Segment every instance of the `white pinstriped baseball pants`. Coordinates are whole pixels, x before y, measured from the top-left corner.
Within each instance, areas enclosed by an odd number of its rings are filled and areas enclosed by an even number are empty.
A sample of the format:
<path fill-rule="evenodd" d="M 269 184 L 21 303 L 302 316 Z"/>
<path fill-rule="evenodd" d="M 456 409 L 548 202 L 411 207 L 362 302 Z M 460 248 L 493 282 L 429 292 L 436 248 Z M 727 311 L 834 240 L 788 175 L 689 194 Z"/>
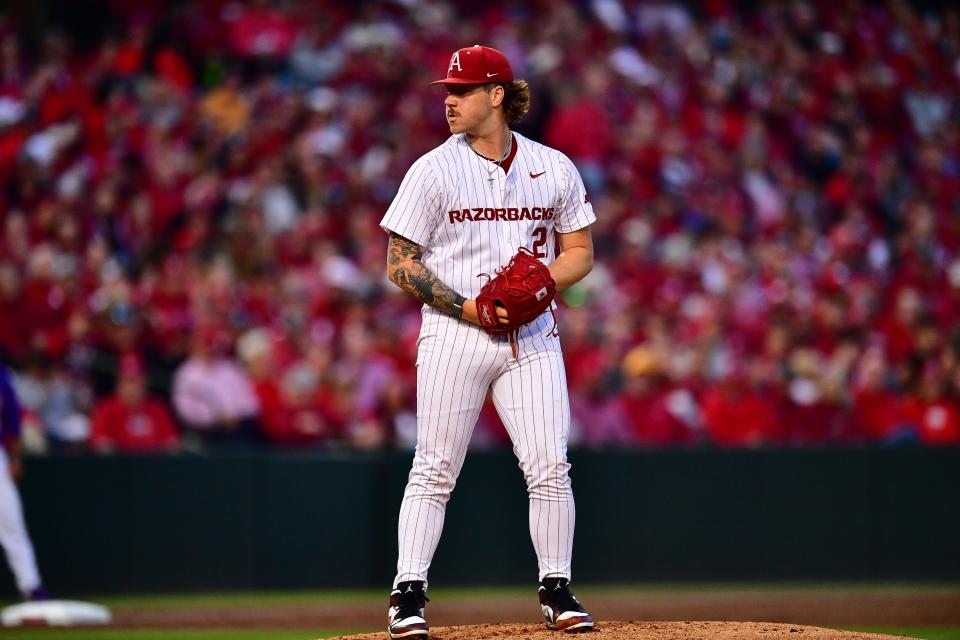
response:
<path fill-rule="evenodd" d="M 493 340 L 482 329 L 427 309 L 418 344 L 417 369 L 417 446 L 400 511 L 398 529 L 399 559 L 394 586 L 401 581 L 418 580 L 427 581 L 428 570 L 441 535 L 446 506 L 465 459 L 471 435 L 488 391 L 511 439 L 528 487 L 530 533 L 538 560 L 539 579 L 550 576 L 570 578 L 575 509 L 566 455 L 570 416 L 566 377 L 558 338 L 550 335 L 553 319 L 549 312 L 520 331 L 516 360 L 506 339 Z"/>
<path fill-rule="evenodd" d="M 17 586 L 22 594 L 26 594 L 42 585 L 36 562 L 33 547 L 26 529 L 20 497 L 10 473 L 6 452 L 0 446 L 0 543 L 3 547 L 7 560 L 15 578 Z"/>

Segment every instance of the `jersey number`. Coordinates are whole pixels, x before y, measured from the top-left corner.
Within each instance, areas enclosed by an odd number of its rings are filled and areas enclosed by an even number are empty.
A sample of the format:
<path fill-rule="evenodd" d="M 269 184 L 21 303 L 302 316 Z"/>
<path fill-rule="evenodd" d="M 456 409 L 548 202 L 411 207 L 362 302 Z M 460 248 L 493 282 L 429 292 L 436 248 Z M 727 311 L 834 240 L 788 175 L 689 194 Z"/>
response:
<path fill-rule="evenodd" d="M 538 227 L 533 232 L 534 241 L 532 249 L 533 253 L 536 258 L 544 258 L 548 255 L 545 249 L 547 241 L 547 229 L 544 227 Z"/>

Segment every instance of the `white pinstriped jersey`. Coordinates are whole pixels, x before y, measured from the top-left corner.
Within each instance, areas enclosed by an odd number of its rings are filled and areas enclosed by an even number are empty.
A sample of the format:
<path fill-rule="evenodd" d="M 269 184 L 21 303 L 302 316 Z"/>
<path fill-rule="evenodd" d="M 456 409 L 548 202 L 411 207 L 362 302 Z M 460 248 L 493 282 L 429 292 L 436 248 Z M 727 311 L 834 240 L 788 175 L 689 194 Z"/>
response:
<path fill-rule="evenodd" d="M 413 241 L 424 248 L 423 263 L 444 283 L 468 298 L 475 298 L 486 280 L 476 276 L 482 272 L 493 276 L 496 269 L 506 264 L 521 246 L 528 248 L 547 264 L 555 259 L 555 232 L 568 233 L 587 227 L 596 220 L 578 171 L 570 159 L 558 151 L 513 133 L 516 155 L 506 174 L 500 167 L 474 153 L 464 134 L 453 135 L 443 144 L 418 159 L 407 173 L 395 198 L 380 223 L 381 227 Z"/>

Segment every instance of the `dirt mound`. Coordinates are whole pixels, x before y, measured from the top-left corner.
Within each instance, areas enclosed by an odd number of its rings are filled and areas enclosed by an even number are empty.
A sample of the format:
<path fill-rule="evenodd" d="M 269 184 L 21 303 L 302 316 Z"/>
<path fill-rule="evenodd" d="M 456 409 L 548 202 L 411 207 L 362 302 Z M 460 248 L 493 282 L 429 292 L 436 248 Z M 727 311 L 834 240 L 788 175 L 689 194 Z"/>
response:
<path fill-rule="evenodd" d="M 895 636 L 843 631 L 807 626 L 771 623 L 741 622 L 602 622 L 597 624 L 594 635 L 568 636 L 547 629 L 541 624 L 495 624 L 431 628 L 430 640 L 485 640 L 489 639 L 536 640 L 559 640 L 563 637 L 604 640 L 765 640 L 780 638 L 788 638 L 792 640 L 875 640 L 897 638 Z M 331 640 L 384 640 L 388 638 L 387 633 L 375 633 L 336 638 Z"/>

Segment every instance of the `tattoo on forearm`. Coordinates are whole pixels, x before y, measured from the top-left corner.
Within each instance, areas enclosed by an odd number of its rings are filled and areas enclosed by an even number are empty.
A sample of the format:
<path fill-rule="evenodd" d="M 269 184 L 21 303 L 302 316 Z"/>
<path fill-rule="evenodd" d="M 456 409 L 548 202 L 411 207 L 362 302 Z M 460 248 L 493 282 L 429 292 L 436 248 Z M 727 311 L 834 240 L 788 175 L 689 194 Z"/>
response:
<path fill-rule="evenodd" d="M 444 312 L 453 315 L 459 315 L 458 310 L 465 298 L 439 280 L 421 261 L 423 250 L 419 245 L 396 234 L 391 234 L 388 249 L 388 267 L 392 280 L 402 288 L 419 300 Z"/>
<path fill-rule="evenodd" d="M 398 265 L 403 262 L 409 260 L 420 261 L 423 254 L 423 249 L 415 243 L 397 234 L 391 233 L 388 249 L 388 261 L 390 265 Z"/>

